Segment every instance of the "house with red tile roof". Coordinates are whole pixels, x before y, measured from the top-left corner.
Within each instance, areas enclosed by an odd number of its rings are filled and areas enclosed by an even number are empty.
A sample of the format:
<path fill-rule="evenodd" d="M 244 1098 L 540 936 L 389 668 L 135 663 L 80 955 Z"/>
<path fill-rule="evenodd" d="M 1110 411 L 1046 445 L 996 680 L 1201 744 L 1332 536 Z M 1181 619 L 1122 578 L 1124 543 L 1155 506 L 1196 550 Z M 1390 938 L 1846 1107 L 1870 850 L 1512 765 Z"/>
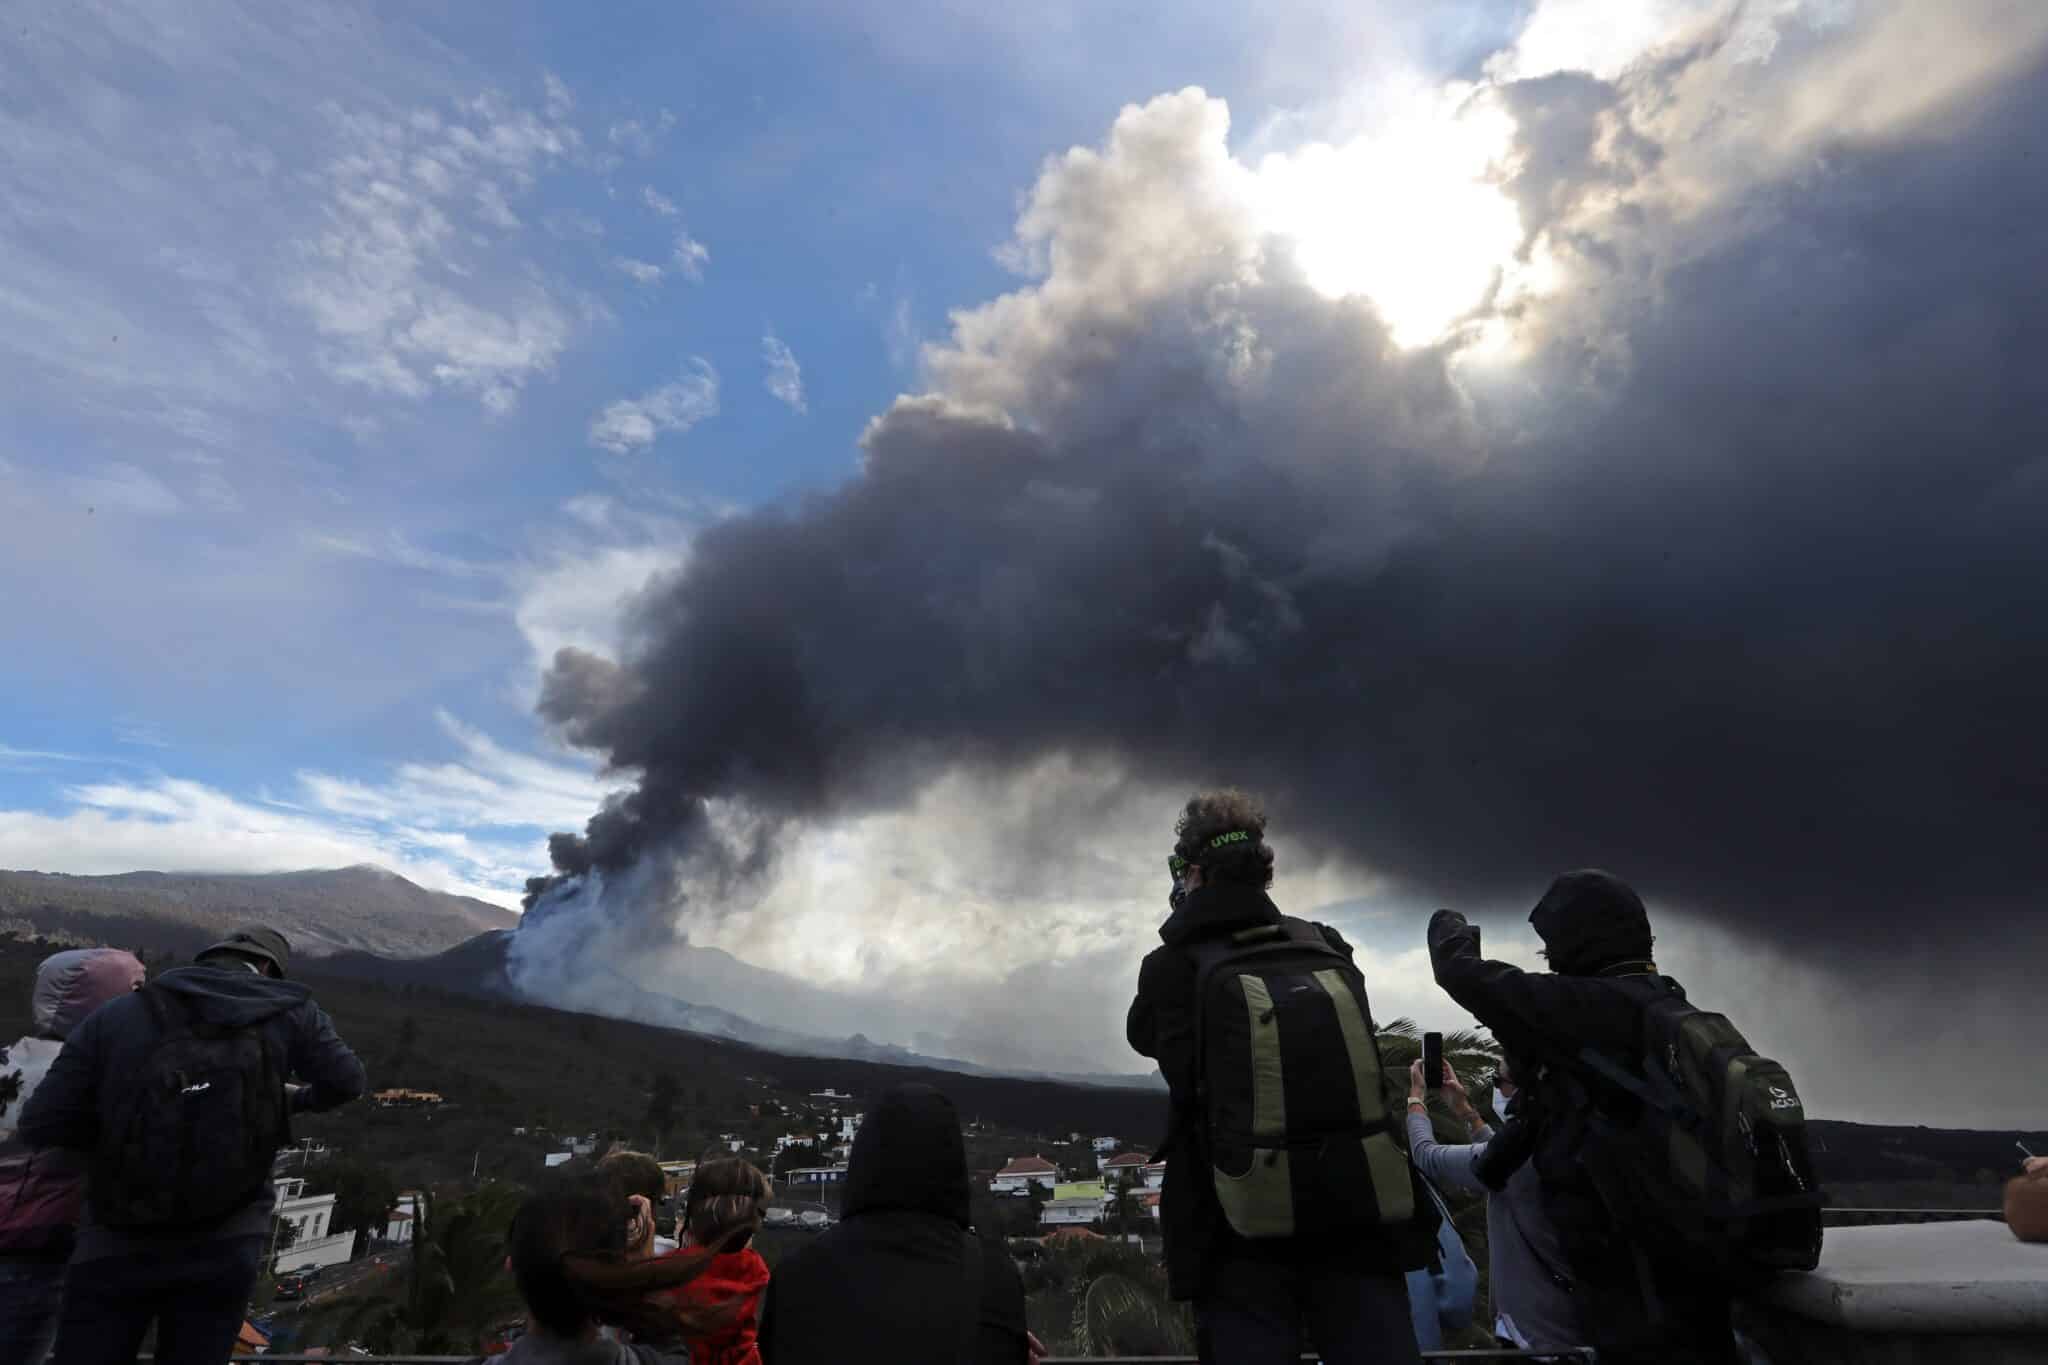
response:
<path fill-rule="evenodd" d="M 1111 1184 L 1128 1182 L 1135 1184 L 1141 1181 L 1143 1171 L 1150 1161 L 1146 1155 L 1134 1152 L 1127 1152 L 1098 1159 L 1100 1174 Z"/>
<path fill-rule="evenodd" d="M 1031 1185 L 1038 1184 L 1049 1194 L 1062 1179 L 1062 1174 L 1057 1166 L 1041 1157 L 1034 1155 L 1023 1157 L 1013 1157 L 990 1181 L 990 1192 L 999 1195 L 1022 1195 L 1027 1193 Z"/>

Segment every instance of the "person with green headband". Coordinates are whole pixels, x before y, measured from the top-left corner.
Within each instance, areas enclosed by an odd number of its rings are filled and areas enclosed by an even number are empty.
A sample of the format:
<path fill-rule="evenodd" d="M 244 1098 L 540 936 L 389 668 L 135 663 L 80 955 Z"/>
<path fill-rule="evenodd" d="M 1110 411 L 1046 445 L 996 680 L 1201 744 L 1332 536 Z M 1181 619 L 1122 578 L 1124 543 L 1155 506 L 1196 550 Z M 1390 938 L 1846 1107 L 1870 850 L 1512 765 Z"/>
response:
<path fill-rule="evenodd" d="M 1162 945 L 1145 957 L 1126 1029 L 1133 1050 L 1156 1061 L 1171 1093 L 1169 1130 L 1155 1158 L 1168 1163 L 1160 1210 L 1171 1293 L 1195 1306 L 1201 1360 L 1253 1365 L 1299 1360 L 1304 1335 L 1330 1365 L 1420 1361 L 1403 1273 L 1425 1265 L 1436 1240 L 1437 1214 L 1398 1144 L 1399 1122 L 1381 1078 L 1369 1004 L 1350 947 L 1334 929 L 1283 915 L 1269 896 L 1275 860 L 1259 803 L 1238 790 L 1217 790 L 1193 796 L 1177 821 L 1169 867 L 1171 915 L 1159 929 Z"/>

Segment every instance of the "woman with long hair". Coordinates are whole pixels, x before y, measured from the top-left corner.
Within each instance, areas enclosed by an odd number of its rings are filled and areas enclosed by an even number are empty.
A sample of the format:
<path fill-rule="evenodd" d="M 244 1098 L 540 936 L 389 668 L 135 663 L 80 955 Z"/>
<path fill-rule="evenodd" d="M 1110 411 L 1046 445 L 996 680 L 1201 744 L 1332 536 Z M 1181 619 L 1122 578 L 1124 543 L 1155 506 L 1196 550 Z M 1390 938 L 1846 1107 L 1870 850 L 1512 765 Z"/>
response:
<path fill-rule="evenodd" d="M 649 1259 L 634 1259 L 627 1253 L 628 1228 L 613 1181 L 599 1174 L 560 1177 L 527 1200 L 516 1216 L 511 1233 L 511 1266 L 528 1311 L 528 1332 L 499 1359 L 506 1365 L 687 1365 L 688 1355 L 608 1338 L 601 1329 L 614 1326 L 639 1337 L 663 1340 L 680 1328 L 688 1334 L 711 1334 L 730 1324 L 736 1313 L 733 1307 L 670 1303 L 663 1296 L 699 1277 L 723 1248 L 716 1245 Z"/>

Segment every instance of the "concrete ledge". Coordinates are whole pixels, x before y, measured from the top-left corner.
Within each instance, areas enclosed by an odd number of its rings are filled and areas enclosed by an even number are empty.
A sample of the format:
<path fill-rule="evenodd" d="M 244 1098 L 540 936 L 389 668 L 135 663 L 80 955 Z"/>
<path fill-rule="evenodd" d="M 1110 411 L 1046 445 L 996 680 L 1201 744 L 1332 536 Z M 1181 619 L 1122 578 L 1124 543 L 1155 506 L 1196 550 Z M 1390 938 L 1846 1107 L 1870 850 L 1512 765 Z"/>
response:
<path fill-rule="evenodd" d="M 2048 1360 L 2048 1244 L 2019 1243 L 2002 1221 L 1976 1220 L 1899 1226 L 1828 1229 L 1820 1266 L 1809 1274 L 1786 1277 L 1758 1296 L 1758 1306 L 1818 1323 L 1865 1333 L 2042 1334 Z"/>

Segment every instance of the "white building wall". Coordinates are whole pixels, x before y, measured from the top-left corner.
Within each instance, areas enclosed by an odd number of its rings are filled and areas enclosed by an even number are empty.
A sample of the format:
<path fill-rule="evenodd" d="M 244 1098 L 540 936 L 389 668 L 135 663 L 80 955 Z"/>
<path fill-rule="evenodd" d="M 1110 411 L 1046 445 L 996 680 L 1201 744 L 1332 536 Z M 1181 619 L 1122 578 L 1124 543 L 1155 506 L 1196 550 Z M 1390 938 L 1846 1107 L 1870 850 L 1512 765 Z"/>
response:
<path fill-rule="evenodd" d="M 277 1273 L 308 1268 L 322 1269 L 350 1262 L 356 1237 L 352 1231 L 303 1241 L 277 1253 L 273 1268 Z"/>
<path fill-rule="evenodd" d="M 1093 1198 L 1056 1200 L 1047 1204 L 1041 1212 L 1041 1225 L 1048 1226 L 1088 1225 L 1105 1216 L 1103 1202 Z"/>

